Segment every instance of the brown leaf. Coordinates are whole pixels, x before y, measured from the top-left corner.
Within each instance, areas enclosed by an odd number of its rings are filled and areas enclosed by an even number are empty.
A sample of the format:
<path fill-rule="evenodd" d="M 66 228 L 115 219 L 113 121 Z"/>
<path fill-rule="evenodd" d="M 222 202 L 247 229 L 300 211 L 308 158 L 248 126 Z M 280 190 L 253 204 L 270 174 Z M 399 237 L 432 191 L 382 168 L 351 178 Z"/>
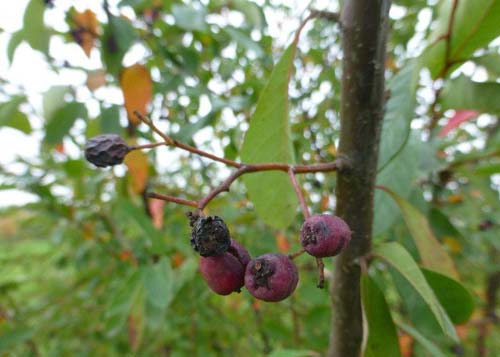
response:
<path fill-rule="evenodd" d="M 75 24 L 75 28 L 71 32 L 75 40 L 82 48 L 87 56 L 90 57 L 91 51 L 95 44 L 95 40 L 98 35 L 98 28 L 99 26 L 96 15 L 93 11 L 88 9 L 83 12 L 76 12 L 73 19 Z"/>
<path fill-rule="evenodd" d="M 144 66 L 136 63 L 135 65 L 125 68 L 121 74 L 120 83 L 124 98 L 124 102 L 127 112 L 129 120 L 132 124 L 136 125 L 140 122 L 134 114 L 134 111 L 137 111 L 143 115 L 147 115 L 147 108 L 151 101 L 153 86 L 151 77 L 148 69 Z"/>
<path fill-rule="evenodd" d="M 130 187 L 132 191 L 137 194 L 141 194 L 145 189 L 148 177 L 148 160 L 147 155 L 143 152 L 139 150 L 135 150 L 126 155 L 124 162 L 126 166 L 127 166 L 131 181 L 130 182 Z"/>

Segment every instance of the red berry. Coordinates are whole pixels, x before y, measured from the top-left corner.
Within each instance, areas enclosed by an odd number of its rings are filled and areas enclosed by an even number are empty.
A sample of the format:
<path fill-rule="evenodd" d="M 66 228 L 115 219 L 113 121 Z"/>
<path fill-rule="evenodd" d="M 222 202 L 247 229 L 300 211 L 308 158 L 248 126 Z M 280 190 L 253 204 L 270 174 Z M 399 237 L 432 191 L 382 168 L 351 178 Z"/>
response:
<path fill-rule="evenodd" d="M 270 302 L 275 302 L 283 300 L 292 294 L 296 287 L 298 282 L 298 272 L 296 266 L 288 256 L 272 253 L 274 254 L 266 254 L 252 260 L 248 264 L 245 273 L 245 286 L 252 295 L 259 299 Z"/>
<path fill-rule="evenodd" d="M 221 255 L 205 257 L 202 256 L 200 260 L 200 272 L 210 288 L 216 293 L 222 295 L 227 295 L 235 291 L 239 293 L 244 284 L 245 269 L 246 265 L 250 260 L 250 256 L 246 249 L 239 243 L 231 239 L 231 245 L 227 251 Z"/>
<path fill-rule="evenodd" d="M 300 239 L 303 247 L 310 255 L 317 257 L 328 257 L 337 255 L 349 242 L 351 238 L 351 232 L 349 226 L 340 218 L 334 215 L 322 214 L 318 214 L 310 217 L 305 221 L 301 229 Z"/>

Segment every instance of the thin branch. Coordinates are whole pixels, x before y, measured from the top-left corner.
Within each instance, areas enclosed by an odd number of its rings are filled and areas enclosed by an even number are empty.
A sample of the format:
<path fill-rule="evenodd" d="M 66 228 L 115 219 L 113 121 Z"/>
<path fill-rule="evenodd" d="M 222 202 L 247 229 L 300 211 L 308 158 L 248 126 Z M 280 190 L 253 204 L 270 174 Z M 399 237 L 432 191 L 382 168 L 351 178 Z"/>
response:
<path fill-rule="evenodd" d="M 319 18 L 341 24 L 340 20 L 340 16 L 339 13 L 326 11 L 316 10 L 312 9 L 314 10 L 311 10 L 311 15 L 316 18 Z"/>
<path fill-rule="evenodd" d="M 293 171 L 293 167 L 288 170 L 289 177 L 293 187 L 295 191 L 301 207 L 301 209 L 305 218 L 306 219 L 310 217 L 310 213 L 300 186 L 297 180 Z"/>
<path fill-rule="evenodd" d="M 249 166 L 243 166 L 229 176 L 226 180 L 213 190 L 198 203 L 198 211 L 201 216 L 202 212 L 206 205 L 219 194 L 223 192 L 228 191 L 232 183 L 239 177 L 245 173 L 253 171 L 253 167 Z"/>
<path fill-rule="evenodd" d="M 198 207 L 198 202 L 190 200 L 184 199 L 169 195 L 161 194 L 153 192 L 149 192 L 151 193 L 148 193 L 148 197 L 165 201 L 171 202 L 188 206 L 193 207 Z"/>

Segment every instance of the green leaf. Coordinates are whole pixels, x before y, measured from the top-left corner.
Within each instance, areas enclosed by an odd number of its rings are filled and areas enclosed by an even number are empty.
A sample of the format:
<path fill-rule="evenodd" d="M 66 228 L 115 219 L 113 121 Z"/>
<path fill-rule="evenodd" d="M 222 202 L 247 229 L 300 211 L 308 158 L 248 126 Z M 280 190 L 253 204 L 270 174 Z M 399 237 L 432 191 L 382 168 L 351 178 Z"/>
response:
<path fill-rule="evenodd" d="M 111 298 L 108 304 L 107 310 L 105 312 L 104 316 L 106 319 L 106 326 L 105 330 L 107 335 L 111 337 L 117 335 L 123 327 L 129 314 L 131 307 L 142 287 L 141 276 L 137 270 L 134 269 L 116 292 L 112 292 Z"/>
<path fill-rule="evenodd" d="M 293 64 L 294 48 L 292 44 L 285 52 L 274 69 L 266 86 L 263 90 L 259 99 L 241 150 L 241 157 L 243 161 L 249 163 L 280 162 L 291 163 L 295 162 L 288 117 L 288 83 Z M 288 226 L 296 215 L 297 199 L 293 188 L 286 173 L 280 172 L 262 172 L 243 176 L 243 180 L 247 188 L 249 196 L 254 205 L 259 216 L 268 224 L 277 228 Z"/>
<path fill-rule="evenodd" d="M 145 267 L 143 274 L 143 280 L 146 293 L 146 300 L 156 307 L 163 310 L 170 304 L 173 298 L 172 283 L 173 275 L 168 258 L 163 257 L 157 264 Z"/>
<path fill-rule="evenodd" d="M 143 337 L 146 324 L 145 304 L 145 300 L 144 293 L 143 289 L 139 289 L 131 305 L 129 314 L 127 320 L 128 340 L 132 351 L 136 352 L 139 348 L 141 344 Z"/>
<path fill-rule="evenodd" d="M 12 329 L 5 331 L 0 332 L 0 353 L 7 353 L 11 352 L 11 349 L 16 346 L 21 344 L 32 337 L 35 333 L 34 329 L 27 327 L 20 327 Z"/>
<path fill-rule="evenodd" d="M 26 8 L 23 20 L 23 37 L 33 49 L 40 51 L 48 56 L 50 35 L 48 29 L 45 27 L 44 22 L 45 5 L 43 1 L 39 0 L 31 0 Z"/>
<path fill-rule="evenodd" d="M 24 35 L 23 30 L 20 30 L 12 34 L 11 38 L 10 38 L 7 50 L 7 56 L 9 63 L 12 63 L 16 49 L 21 44 L 24 39 Z"/>
<path fill-rule="evenodd" d="M 9 102 L 1 103 L 0 106 L 0 127 L 5 126 L 11 127 L 15 129 L 19 130 L 27 134 L 31 133 L 32 129 L 31 125 L 26 114 L 18 110 L 19 105 L 27 99 L 23 96 L 14 96 Z"/>
<path fill-rule="evenodd" d="M 500 95 L 500 83 L 494 82 L 483 82 L 481 83 L 473 81 L 465 75 L 462 75 L 454 79 L 446 81 L 445 85 L 441 93 L 440 101 L 443 110 L 450 109 L 464 109 L 477 110 L 482 112 L 495 113 L 500 112 L 500 103 L 497 99 Z"/>
<path fill-rule="evenodd" d="M 417 247 L 421 259 L 424 266 L 452 277 L 458 277 L 453 261 L 435 237 L 425 216 L 421 214 L 418 210 L 400 196 L 387 188 L 383 187 L 381 188 L 390 195 L 400 208 L 409 231 L 413 238 Z"/>
<path fill-rule="evenodd" d="M 53 117 L 49 121 L 46 126 L 46 131 L 45 142 L 50 145 L 54 145 L 62 142 L 64 136 L 68 134 L 73 125 L 78 118 L 87 119 L 87 109 L 83 103 L 74 102 L 70 102 L 55 112 Z"/>
<path fill-rule="evenodd" d="M 363 309 L 368 325 L 368 337 L 365 348 L 364 357 L 392 356 L 396 357 L 401 355 L 399 348 L 399 343 L 397 333 L 389 309 L 382 292 L 375 282 L 368 275 L 363 275 L 361 279 L 361 293 Z"/>
<path fill-rule="evenodd" d="M 412 134 L 402 150 L 395 159 L 390 161 L 387 165 L 377 176 L 377 185 L 382 186 L 389 187 L 403 197 L 407 198 L 411 193 L 410 187 L 412 187 L 412 183 L 418 174 L 419 162 L 423 156 L 423 152 L 425 149 L 417 135 Z M 400 210 L 390 197 L 379 191 L 375 192 L 374 227 L 374 235 L 380 235 L 392 226 L 401 216 Z"/>
<path fill-rule="evenodd" d="M 227 27 L 223 29 L 230 35 L 232 39 L 244 48 L 254 53 L 258 57 L 264 56 L 264 52 L 261 46 L 257 42 L 252 39 L 246 34 L 244 32 L 240 31 L 233 27 Z"/>
<path fill-rule="evenodd" d="M 381 137 L 379 165 L 379 172 L 383 170 L 395 156 L 401 152 L 409 139 L 411 130 L 410 125 L 414 117 L 414 110 L 416 102 L 416 92 L 419 76 L 419 68 L 416 61 L 411 61 L 403 68 L 389 81 L 388 88 L 390 95 L 390 99 L 388 100 L 384 117 Z"/>
<path fill-rule="evenodd" d="M 427 282 L 421 270 L 411 256 L 402 246 L 395 242 L 378 245 L 374 248 L 373 253 L 384 260 L 395 268 L 420 295 L 426 303 L 432 312 L 443 332 L 449 337 L 458 343 L 458 337 L 450 319 L 439 302 L 433 291 Z"/>
<path fill-rule="evenodd" d="M 120 124 L 120 116 L 119 107 L 115 105 L 105 108 L 101 108 L 100 125 L 100 129 L 101 133 L 108 133 L 121 134 L 123 130 Z"/>
<path fill-rule="evenodd" d="M 486 164 L 482 164 L 475 167 L 473 171 L 475 175 L 485 176 L 489 176 L 500 173 L 500 163 L 488 163 Z"/>
<path fill-rule="evenodd" d="M 436 357 L 446 357 L 447 355 L 442 351 L 431 341 L 424 336 L 416 329 L 402 322 L 396 321 L 397 326 L 402 330 L 409 334 L 411 336 L 430 353 L 431 356 Z"/>
<path fill-rule="evenodd" d="M 69 87 L 65 86 L 52 86 L 48 91 L 44 93 L 43 98 L 43 114 L 46 121 L 51 120 L 57 110 L 66 105 L 64 98 L 69 92 Z"/>
<path fill-rule="evenodd" d="M 468 290 L 461 284 L 457 281 L 439 273 L 426 269 L 421 269 L 427 281 L 433 290 L 439 301 L 454 324 L 463 324 L 469 320 L 474 310 L 474 301 L 472 296 Z"/>
<path fill-rule="evenodd" d="M 487 70 L 490 76 L 495 77 L 500 77 L 500 54 L 498 53 L 487 53 L 487 54 L 473 58 L 472 61 L 476 63 L 477 65 L 482 66 Z"/>
<path fill-rule="evenodd" d="M 114 212 L 118 215 L 117 220 L 124 219 L 129 220 L 144 233 L 144 245 L 154 254 L 165 254 L 165 243 L 162 234 L 154 227 L 150 218 L 145 213 L 143 209 L 136 206 L 131 202 L 127 200 L 121 200 L 117 202 Z"/>
<path fill-rule="evenodd" d="M 202 31 L 206 30 L 206 24 L 205 19 L 206 13 L 204 9 L 196 9 L 190 6 L 174 4 L 172 7 L 172 15 L 174 16 L 176 25 L 185 30 L 190 31 Z"/>
<path fill-rule="evenodd" d="M 459 1 L 456 9 L 451 36 L 451 44 L 449 48 L 449 62 L 462 61 L 468 58 L 478 49 L 484 47 L 500 35 L 500 28 L 498 24 L 500 21 L 500 0 L 476 0 L 474 1 Z M 436 77 L 440 74 L 445 65 L 446 41 L 446 35 L 448 31 L 448 26 L 454 1 L 443 1 L 440 8 L 436 26 L 429 39 L 429 46 L 422 55 L 421 59 L 423 64 L 430 69 L 432 77 Z"/>
<path fill-rule="evenodd" d="M 234 8 L 243 13 L 248 23 L 254 27 L 260 29 L 264 28 L 265 22 L 265 18 L 263 13 L 260 7 L 256 4 L 250 1 L 246 0 L 234 0 L 230 2 Z"/>
<path fill-rule="evenodd" d="M 129 20 L 121 17 L 111 16 L 109 19 L 109 23 L 105 26 L 102 38 L 102 47 L 101 56 L 108 72 L 117 76 L 122 66 L 122 61 L 124 56 L 137 38 L 137 35 L 133 26 Z"/>
<path fill-rule="evenodd" d="M 319 354 L 313 351 L 301 350 L 281 349 L 277 349 L 279 350 L 275 350 L 269 354 L 268 353 L 268 357 L 315 357 L 319 356 Z"/>

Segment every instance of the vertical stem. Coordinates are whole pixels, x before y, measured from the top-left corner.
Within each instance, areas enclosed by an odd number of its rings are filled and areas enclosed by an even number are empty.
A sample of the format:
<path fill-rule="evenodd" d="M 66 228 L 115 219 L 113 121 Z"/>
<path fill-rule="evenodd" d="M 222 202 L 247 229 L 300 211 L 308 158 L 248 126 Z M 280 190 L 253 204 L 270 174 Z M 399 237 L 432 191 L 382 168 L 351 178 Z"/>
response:
<path fill-rule="evenodd" d="M 378 152 L 384 108 L 384 69 L 390 0 L 346 0 L 341 16 L 343 32 L 343 61 L 341 123 L 339 154 L 348 157 L 352 167 L 338 171 L 336 192 L 337 202 L 337 214 L 347 222 L 353 233 L 352 239 L 348 247 L 337 257 L 331 293 L 333 307 L 331 332 L 328 355 L 333 357 L 360 356 L 363 336 L 362 315 L 360 296 L 360 258 L 369 252 L 371 244 L 373 215 L 374 189 L 378 157 Z"/>

